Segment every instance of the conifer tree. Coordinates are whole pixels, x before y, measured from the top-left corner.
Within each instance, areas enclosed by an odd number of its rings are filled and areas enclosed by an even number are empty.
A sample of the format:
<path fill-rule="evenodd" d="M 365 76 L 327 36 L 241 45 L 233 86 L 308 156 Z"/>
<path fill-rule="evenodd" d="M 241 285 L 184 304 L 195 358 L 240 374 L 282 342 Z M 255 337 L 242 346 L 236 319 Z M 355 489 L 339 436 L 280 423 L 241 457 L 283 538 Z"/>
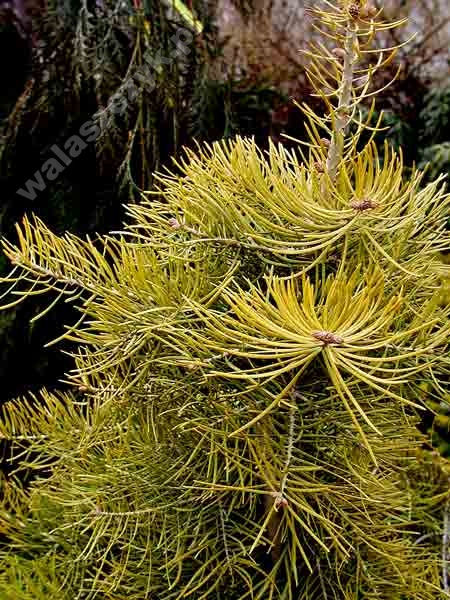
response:
<path fill-rule="evenodd" d="M 38 218 L 25 218 L 18 228 L 18 243 L 2 242 L 14 269 L 5 282 L 6 305 L 47 292 L 51 299 L 46 314 L 57 301 L 75 302 L 81 317 L 61 334 L 75 361 L 64 392 L 42 391 L 40 395 L 8 402 L 3 408 L 0 433 L 10 443 L 15 472 L 3 477 L 0 519 L 2 530 L 0 596 L 6 600 L 230 599 L 235 600 L 433 600 L 450 597 L 449 463 L 426 449 L 429 440 L 417 428 L 424 401 L 446 402 L 449 398 L 449 306 L 444 296 L 449 274 L 439 255 L 449 246 L 448 215 L 450 200 L 441 178 L 423 187 L 419 170 L 404 178 L 401 155 L 386 146 L 381 156 L 374 146 L 370 112 L 362 110 L 377 92 L 370 85 L 375 72 L 394 59 L 395 49 L 375 49 L 376 33 L 403 24 L 384 22 L 382 12 L 363 2 L 324 2 L 310 11 L 331 44 L 310 48 L 309 76 L 327 110 L 322 116 L 301 105 L 308 119 L 309 140 L 292 150 L 273 144 L 263 153 L 251 139 L 238 138 L 192 150 L 169 172 L 157 174 L 158 188 L 128 209 L 129 219 L 122 231 L 94 240 L 54 234 Z"/>

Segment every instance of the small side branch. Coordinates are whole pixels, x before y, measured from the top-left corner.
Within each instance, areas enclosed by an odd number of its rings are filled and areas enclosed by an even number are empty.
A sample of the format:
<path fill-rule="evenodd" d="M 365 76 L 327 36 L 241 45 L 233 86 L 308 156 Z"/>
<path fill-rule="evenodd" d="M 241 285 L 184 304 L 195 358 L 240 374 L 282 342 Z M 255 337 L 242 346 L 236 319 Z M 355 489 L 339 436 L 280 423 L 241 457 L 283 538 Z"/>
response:
<path fill-rule="evenodd" d="M 289 429 L 286 447 L 286 460 L 284 468 L 284 472 L 279 491 L 275 491 L 266 497 L 266 507 L 269 511 L 273 511 L 267 526 L 268 532 L 268 536 L 271 542 L 271 553 L 274 563 L 278 560 L 281 554 L 280 537 L 280 531 L 282 519 L 282 509 L 288 506 L 288 501 L 285 495 L 285 490 L 294 446 L 295 424 L 295 418 L 296 408 L 291 408 L 289 416 Z"/>

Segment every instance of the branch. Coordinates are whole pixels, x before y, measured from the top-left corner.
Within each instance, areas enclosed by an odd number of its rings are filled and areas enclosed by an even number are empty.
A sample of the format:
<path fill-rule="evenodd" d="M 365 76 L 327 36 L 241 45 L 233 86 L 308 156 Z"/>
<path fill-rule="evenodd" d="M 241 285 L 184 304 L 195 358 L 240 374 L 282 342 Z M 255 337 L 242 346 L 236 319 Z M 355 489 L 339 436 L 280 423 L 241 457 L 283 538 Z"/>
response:
<path fill-rule="evenodd" d="M 450 596 L 449 574 L 449 570 L 448 566 L 450 561 L 450 498 L 446 504 L 444 508 L 443 538 L 442 541 L 442 569 L 443 587 L 446 594 Z"/>
<path fill-rule="evenodd" d="M 344 145 L 344 139 L 349 121 L 349 111 L 353 86 L 354 68 L 357 58 L 357 26 L 353 23 L 349 21 L 344 48 L 344 61 L 341 85 L 340 87 L 338 104 L 333 132 L 327 159 L 327 168 L 329 175 L 332 180 L 336 178 L 338 166 L 342 158 Z"/>

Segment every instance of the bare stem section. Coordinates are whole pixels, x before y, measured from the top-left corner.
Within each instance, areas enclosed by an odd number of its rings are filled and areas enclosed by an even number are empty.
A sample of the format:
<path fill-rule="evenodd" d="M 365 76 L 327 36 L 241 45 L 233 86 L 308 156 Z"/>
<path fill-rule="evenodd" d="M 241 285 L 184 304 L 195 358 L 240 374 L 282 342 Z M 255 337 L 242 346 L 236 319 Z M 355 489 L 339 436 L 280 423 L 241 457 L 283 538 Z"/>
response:
<path fill-rule="evenodd" d="M 308 10 L 316 29 L 326 38 L 334 42 L 335 46 L 332 50 L 319 43 L 312 43 L 302 52 L 311 59 L 306 75 L 314 91 L 313 95 L 323 100 L 327 108 L 324 114 L 318 114 L 305 103 L 299 105 L 306 117 L 309 138 L 307 142 L 298 141 L 309 148 L 308 154 L 301 153 L 303 160 L 309 164 L 311 173 L 320 174 L 325 172 L 331 181 L 336 182 L 343 163 L 350 164 L 355 159 L 359 142 L 364 131 L 369 133 L 369 141 L 364 144 L 371 143 L 376 132 L 381 129 L 382 112 L 376 116 L 374 99 L 379 92 L 383 91 L 396 80 L 402 68 L 399 64 L 391 79 L 379 89 L 373 89 L 374 75 L 393 61 L 397 52 L 408 40 L 393 47 L 377 47 L 377 35 L 404 25 L 404 18 L 394 22 L 384 21 L 382 8 L 377 8 L 370 2 L 363 0 L 356 2 L 345 0 L 332 4 L 324 0 L 326 7 L 322 10 L 319 3 Z M 363 198 L 358 201 L 365 207 L 367 199 Z M 346 135 L 352 123 L 351 138 Z M 322 193 L 326 192 L 323 184 Z"/>
<path fill-rule="evenodd" d="M 342 80 L 339 95 L 338 106 L 335 117 L 332 137 L 328 153 L 326 166 L 329 175 L 332 180 L 336 178 L 338 166 L 343 156 L 345 135 L 350 121 L 350 108 L 352 96 L 354 73 L 354 67 L 358 57 L 357 52 L 357 26 L 353 23 L 349 23 L 344 49 L 344 62 L 342 76 Z"/>

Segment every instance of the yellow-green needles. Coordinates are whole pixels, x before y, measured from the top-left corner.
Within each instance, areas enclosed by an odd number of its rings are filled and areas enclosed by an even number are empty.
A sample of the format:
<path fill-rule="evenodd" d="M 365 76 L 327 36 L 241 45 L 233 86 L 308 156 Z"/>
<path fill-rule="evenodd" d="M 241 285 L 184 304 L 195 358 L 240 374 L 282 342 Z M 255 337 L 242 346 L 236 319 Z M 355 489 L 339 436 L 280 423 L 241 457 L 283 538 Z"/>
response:
<path fill-rule="evenodd" d="M 439 257 L 450 245 L 448 222 L 450 200 L 441 178 L 426 186 L 415 168 L 405 178 L 402 154 L 375 142 L 373 74 L 395 58 L 395 48 L 377 48 L 377 33 L 403 24 L 384 22 L 382 10 L 366 2 L 323 2 L 308 9 L 322 35 L 322 42 L 304 51 L 312 58 L 307 72 L 324 109 L 318 114 L 302 103 L 309 137 L 291 149 L 271 143 L 262 151 L 253 140 L 238 138 L 188 151 L 172 172 L 156 174 L 157 187 L 128 207 L 129 219 L 122 231 L 102 238 L 82 240 L 72 235 L 56 236 L 37 218 L 25 218 L 18 228 L 19 242 L 2 241 L 14 269 L 4 280 L 4 307 L 47 293 L 51 296 L 42 317 L 60 300 L 76 304 L 80 318 L 63 330 L 58 341 L 70 342 L 74 368 L 65 377 L 66 390 L 12 400 L 1 409 L 0 436 L 9 442 L 16 473 L 1 480 L 0 529 L 8 544 L 0 547 L 0 598 L 7 600 L 357 600 L 432 600 L 449 598 L 449 467 L 418 428 L 423 401 L 446 402 L 449 396 L 449 269 Z"/>

